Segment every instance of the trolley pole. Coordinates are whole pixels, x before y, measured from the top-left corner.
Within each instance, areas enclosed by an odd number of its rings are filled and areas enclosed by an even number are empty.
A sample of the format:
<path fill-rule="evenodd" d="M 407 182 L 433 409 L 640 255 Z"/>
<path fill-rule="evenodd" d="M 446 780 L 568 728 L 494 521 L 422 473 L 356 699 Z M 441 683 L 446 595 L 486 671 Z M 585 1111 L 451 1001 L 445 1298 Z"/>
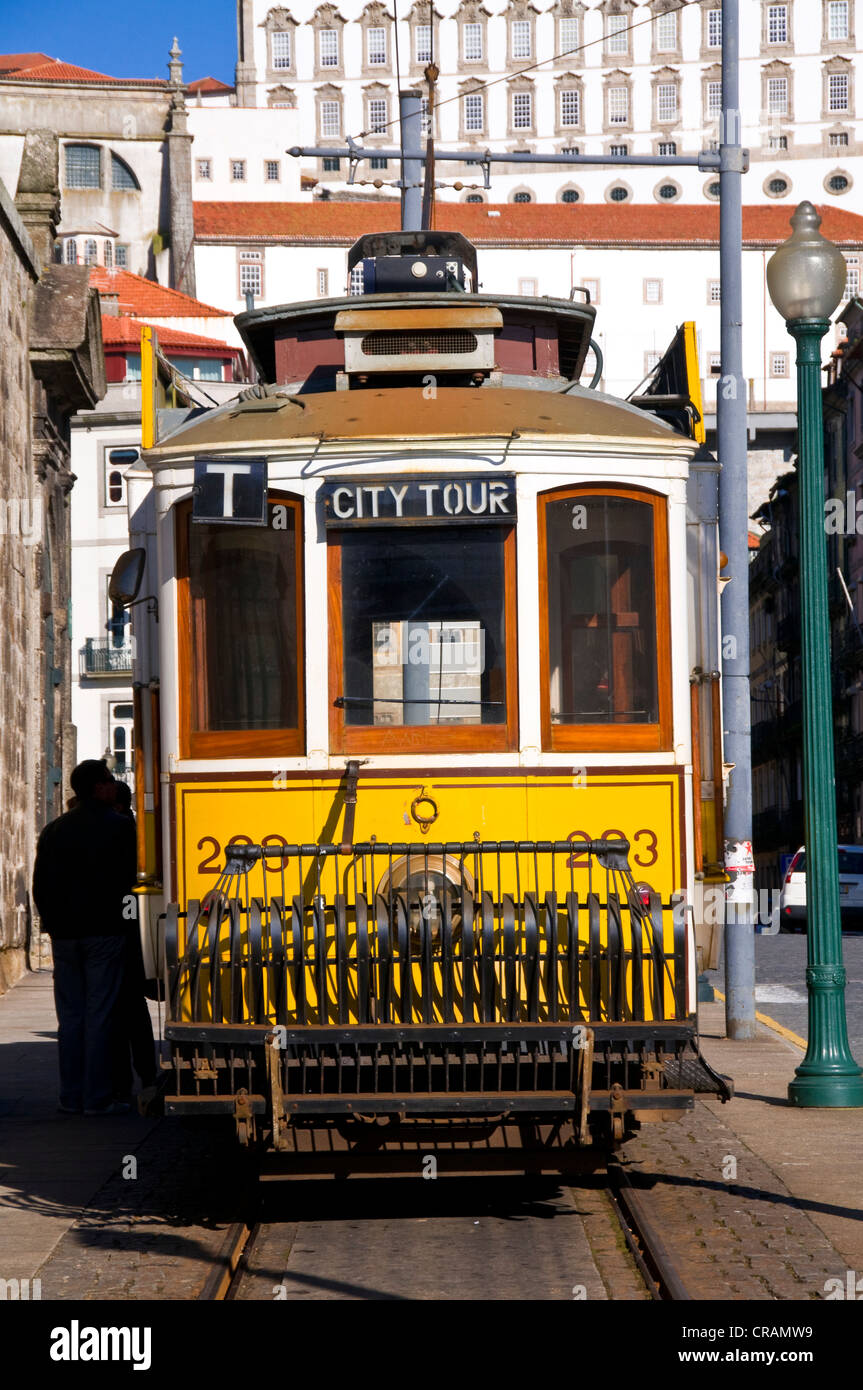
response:
<path fill-rule="evenodd" d="M 726 888 L 725 963 L 727 1035 L 742 1040 L 756 1037 L 754 985 L 754 884 L 752 834 L 748 547 L 747 404 L 742 365 L 742 175 L 745 166 L 739 105 L 739 0 L 722 0 L 722 100 L 720 154 L 721 373 L 717 395 L 717 450 L 721 468 L 719 480 L 719 534 L 730 582 L 724 586 L 721 599 L 722 625 L 721 672 L 725 763 L 731 764 L 725 813 L 724 864 L 730 880 Z M 722 778 L 722 767 L 713 767 L 714 778 Z"/>
<path fill-rule="evenodd" d="M 415 90 L 399 91 L 400 118 L 404 153 L 403 166 L 403 179 L 401 200 L 402 208 L 402 228 L 407 231 L 422 230 L 423 176 L 422 113 L 420 92 Z"/>

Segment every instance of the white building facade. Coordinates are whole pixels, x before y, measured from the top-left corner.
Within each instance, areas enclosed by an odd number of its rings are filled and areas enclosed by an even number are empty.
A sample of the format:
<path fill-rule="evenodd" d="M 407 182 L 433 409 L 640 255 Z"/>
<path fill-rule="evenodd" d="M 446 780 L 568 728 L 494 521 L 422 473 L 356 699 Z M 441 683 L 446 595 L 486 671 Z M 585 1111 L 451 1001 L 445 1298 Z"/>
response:
<path fill-rule="evenodd" d="M 300 0 L 275 8 L 265 0 L 239 0 L 238 106 L 296 109 L 301 144 L 342 146 L 348 134 L 372 147 L 398 144 L 398 85 L 428 91 L 424 70 L 431 59 L 439 67 L 433 131 L 443 146 L 508 151 L 575 151 L 588 155 L 659 154 L 693 155 L 717 141 L 720 103 L 721 11 L 717 0 L 604 0 L 600 3 L 473 0 L 418 0 L 397 19 L 381 0 L 340 0 L 339 4 Z M 855 162 L 862 135 L 856 88 L 856 50 L 863 19 L 863 0 L 746 0 L 741 6 L 741 136 L 752 157 L 743 197 L 749 203 L 799 199 L 854 204 Z M 718 198 L 717 178 L 689 168 L 494 166 L 492 191 L 451 185 L 481 182 L 475 167 L 441 163 L 437 171 L 441 197 L 476 201 L 701 202 Z M 335 157 L 302 160 L 302 174 L 333 191 L 345 189 L 346 161 Z M 377 160 L 377 168 L 361 164 L 357 177 L 389 184 L 399 176 L 394 161 Z"/>

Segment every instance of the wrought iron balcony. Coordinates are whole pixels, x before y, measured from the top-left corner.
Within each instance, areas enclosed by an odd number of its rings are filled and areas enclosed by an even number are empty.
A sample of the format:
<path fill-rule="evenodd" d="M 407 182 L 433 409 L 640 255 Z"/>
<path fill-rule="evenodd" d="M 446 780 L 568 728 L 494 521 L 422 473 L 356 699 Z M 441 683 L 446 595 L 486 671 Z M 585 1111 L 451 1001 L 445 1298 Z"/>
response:
<path fill-rule="evenodd" d="M 89 637 L 80 653 L 80 675 L 84 677 L 97 677 L 132 676 L 132 647 L 130 642 L 119 646 L 110 638 L 93 639 Z"/>

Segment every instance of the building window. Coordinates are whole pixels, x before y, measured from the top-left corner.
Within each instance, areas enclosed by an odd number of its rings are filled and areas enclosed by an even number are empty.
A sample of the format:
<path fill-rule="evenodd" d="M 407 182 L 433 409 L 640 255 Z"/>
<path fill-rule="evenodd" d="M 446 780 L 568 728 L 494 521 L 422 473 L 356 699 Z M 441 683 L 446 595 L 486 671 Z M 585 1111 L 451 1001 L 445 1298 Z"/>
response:
<path fill-rule="evenodd" d="M 65 262 L 68 264 L 77 264 L 78 251 L 77 250 L 77 241 L 74 237 L 66 240 L 65 249 Z"/>
<path fill-rule="evenodd" d="M 580 21 L 578 16 L 566 16 L 559 19 L 559 42 L 560 56 L 565 56 L 580 46 Z"/>
<path fill-rule="evenodd" d="M 84 243 L 84 264 L 90 266 L 98 265 L 98 247 L 95 239 L 87 238 Z"/>
<path fill-rule="evenodd" d="M 838 195 L 846 193 L 851 185 L 849 177 L 843 174 L 834 174 L 827 177 L 825 181 L 825 187 L 828 192 Z"/>
<path fill-rule="evenodd" d="M 290 30 L 273 31 L 270 36 L 271 46 L 271 64 L 273 69 L 287 69 L 292 67 L 292 35 Z"/>
<path fill-rule="evenodd" d="M 134 765 L 134 727 L 133 704 L 128 702 L 118 703 L 111 702 L 109 706 L 109 743 L 114 759 L 114 774 L 132 772 Z"/>
<path fill-rule="evenodd" d="M 463 62 L 480 62 L 483 58 L 483 27 L 481 23 L 470 22 L 462 25 L 463 37 Z"/>
<path fill-rule="evenodd" d="M 650 375 L 658 365 L 663 355 L 658 350 L 647 350 L 644 355 L 644 373 L 645 377 Z"/>
<path fill-rule="evenodd" d="M 126 505 L 126 487 L 124 471 L 138 462 L 140 455 L 137 447 L 127 447 L 110 449 L 106 451 L 104 462 L 104 506 L 109 507 L 120 507 Z"/>
<path fill-rule="evenodd" d="M 340 169 L 340 161 L 339 157 L 333 156 L 328 156 L 322 158 L 322 166 L 323 172 L 338 172 Z"/>
<path fill-rule="evenodd" d="M 643 280 L 643 298 L 645 304 L 661 304 L 663 295 L 663 284 L 661 279 L 652 278 L 648 278 Z"/>
<path fill-rule="evenodd" d="M 515 617 L 515 527 L 474 524 L 470 526 L 377 526 L 373 530 L 349 529 L 329 532 L 330 633 L 337 634 L 329 646 L 332 689 L 344 699 L 332 711 L 330 747 L 335 751 L 404 752 L 417 749 L 418 738 L 427 751 L 498 750 L 514 747 L 517 735 Z M 444 646 L 451 650 L 444 662 Z"/>
<path fill-rule="evenodd" d="M 788 79 L 784 77 L 770 77 L 767 82 L 768 108 L 768 113 L 772 115 L 788 115 Z"/>
<path fill-rule="evenodd" d="M 849 137 L 848 132 L 834 132 L 829 134 L 828 139 L 828 144 L 830 148 L 848 147 L 849 143 Z"/>
<path fill-rule="evenodd" d="M 518 281 L 518 292 L 520 296 L 531 297 L 537 297 L 538 293 L 538 281 L 534 278 L 520 278 Z"/>
<path fill-rule="evenodd" d="M 432 61 L 432 26 L 427 24 L 419 24 L 414 27 L 414 55 L 416 64 L 426 65 Z"/>
<path fill-rule="evenodd" d="M 318 297 L 328 297 L 329 292 L 328 273 L 328 269 L 322 268 L 317 270 L 316 274 L 317 284 L 317 293 Z"/>
<path fill-rule="evenodd" d="M 511 25 L 511 56 L 513 60 L 526 60 L 532 58 L 532 45 L 531 24 L 530 20 L 512 20 Z"/>
<path fill-rule="evenodd" d="M 667 141 L 665 142 L 659 142 L 658 149 L 659 156 L 675 156 L 677 153 L 677 144 L 673 141 Z"/>
<path fill-rule="evenodd" d="M 232 181 L 245 181 L 246 177 L 246 160 L 230 160 L 230 175 Z"/>
<path fill-rule="evenodd" d="M 331 29 L 318 30 L 318 50 L 319 68 L 339 67 L 339 35 L 337 30 Z"/>
<path fill-rule="evenodd" d="M 721 81 L 710 81 L 706 83 L 706 117 L 708 121 L 713 120 L 720 116 L 722 108 L 722 85 Z"/>
<path fill-rule="evenodd" d="M 657 52 L 664 52 L 676 50 L 677 46 L 677 14 L 675 10 L 670 10 L 657 15 L 654 21 L 654 46 Z"/>
<path fill-rule="evenodd" d="M 263 251 L 244 250 L 239 253 L 239 298 L 244 299 L 247 294 L 251 294 L 256 298 L 260 298 L 263 294 Z"/>
<path fill-rule="evenodd" d="M 605 50 L 608 55 L 619 55 L 629 53 L 628 15 L 617 15 L 611 14 L 606 16 Z"/>
<path fill-rule="evenodd" d="M 661 183 L 657 189 L 657 196 L 660 200 L 667 201 L 675 201 L 680 195 L 680 187 L 674 183 Z"/>
<path fill-rule="evenodd" d="M 196 176 L 200 181 L 212 181 L 212 161 L 209 159 L 198 159 L 196 162 Z"/>
<path fill-rule="evenodd" d="M 827 9 L 827 37 L 830 42 L 848 40 L 850 36 L 849 15 L 849 5 L 848 0 L 828 0 Z"/>
<path fill-rule="evenodd" d="M 628 144 L 612 144 L 609 148 L 609 152 L 612 157 L 620 157 L 627 156 L 629 152 Z"/>
<path fill-rule="evenodd" d="M 338 137 L 341 132 L 341 102 L 333 100 L 322 100 L 320 104 L 320 115 L 321 135 L 326 138 Z"/>
<path fill-rule="evenodd" d="M 482 195 L 478 194 L 468 194 L 464 201 L 467 203 L 482 203 L 485 201 Z"/>
<path fill-rule="evenodd" d="M 846 301 L 859 296 L 860 288 L 859 257 L 853 256 L 846 256 L 846 283 L 842 298 Z"/>
<path fill-rule="evenodd" d="M 119 269 L 126 269 L 128 265 L 128 246 L 124 244 L 118 244 L 115 248 L 115 266 Z"/>
<path fill-rule="evenodd" d="M 546 557 L 539 574 L 543 748 L 554 751 L 593 747 L 656 750 L 671 746 L 671 672 L 666 499 L 637 489 L 589 486 L 556 491 L 539 498 L 540 555 Z M 585 524 L 574 525 L 578 514 Z"/>
<path fill-rule="evenodd" d="M 581 124 L 580 91 L 576 88 L 565 88 L 560 91 L 560 126 L 565 127 L 577 127 Z"/>
<path fill-rule="evenodd" d="M 708 354 L 708 372 L 711 377 L 717 377 L 721 375 L 721 354 L 717 352 L 712 352 Z"/>
<path fill-rule="evenodd" d="M 788 10 L 787 4 L 769 5 L 767 9 L 767 31 L 766 42 L 771 45 L 783 45 L 789 43 Z"/>
<path fill-rule="evenodd" d="M 264 166 L 265 182 L 280 182 L 280 162 L 273 160 L 266 160 Z"/>
<path fill-rule="evenodd" d="M 778 175 L 765 181 L 764 190 L 769 196 L 776 197 L 784 197 L 790 190 L 790 183 L 784 176 Z"/>
<path fill-rule="evenodd" d="M 372 171 L 380 171 L 388 169 L 388 162 L 387 158 L 376 156 L 372 156 L 369 161 L 369 166 Z"/>
<path fill-rule="evenodd" d="M 656 98 L 657 118 L 658 122 L 676 121 L 678 117 L 678 89 L 676 83 L 658 83 L 656 89 Z"/>
<path fill-rule="evenodd" d="M 768 136 L 767 146 L 769 151 L 785 151 L 788 147 L 788 136 L 784 135 L 772 135 Z"/>
<path fill-rule="evenodd" d="M 533 202 L 533 196 L 528 190 L 519 190 L 514 193 L 512 201 L 515 203 L 529 203 Z"/>
<path fill-rule="evenodd" d="M 710 304 L 717 304 L 721 302 L 721 282 L 718 280 L 709 280 L 707 283 L 707 302 Z"/>
<path fill-rule="evenodd" d="M 531 129 L 533 124 L 533 117 L 532 92 L 514 92 L 512 96 L 512 124 L 514 129 Z"/>
<path fill-rule="evenodd" d="M 82 188 L 97 189 L 101 187 L 101 149 L 96 146 L 69 144 L 65 145 L 65 183 L 67 188 Z"/>
<path fill-rule="evenodd" d="M 718 7 L 707 11 L 707 39 L 706 46 L 709 48 L 719 49 L 722 45 L 722 11 Z"/>
<path fill-rule="evenodd" d="M 388 123 L 388 103 L 386 98 L 369 98 L 367 105 L 369 130 L 371 134 L 380 134 L 386 131 Z"/>
<path fill-rule="evenodd" d="M 575 203 L 580 201 L 580 193 L 575 189 L 570 188 L 562 190 L 560 202 L 565 203 Z"/>
<path fill-rule="evenodd" d="M 619 185 L 614 185 L 609 191 L 607 195 L 610 201 L 621 203 L 628 200 L 630 196 L 630 192 L 625 186 Z"/>
<path fill-rule="evenodd" d="M 187 693 L 181 735 L 182 757 L 293 754 L 303 753 L 303 662 L 301 564 L 302 504 L 296 499 L 270 496 L 269 508 L 279 507 L 279 527 L 191 523 L 191 504 L 177 506 L 178 598 L 180 626 L 187 638 L 180 648 L 181 680 Z M 260 604 L 263 591 L 269 596 L 266 605 Z M 242 673 L 256 671 L 254 682 Z"/>
<path fill-rule="evenodd" d="M 844 112 L 849 110 L 849 94 L 850 86 L 848 73 L 829 73 L 828 78 L 828 110 L 832 112 Z"/>
<path fill-rule="evenodd" d="M 787 353 L 771 353 L 770 358 L 770 376 L 773 378 L 787 378 L 789 374 L 789 357 Z"/>
<path fill-rule="evenodd" d="M 385 27 L 369 27 L 366 32 L 366 40 L 367 62 L 369 66 L 382 66 L 387 64 L 387 33 Z"/>
<path fill-rule="evenodd" d="M 357 264 L 351 270 L 349 280 L 349 293 L 352 297 L 364 294 L 364 276 L 362 264 Z"/>
<path fill-rule="evenodd" d="M 600 291 L 600 283 L 598 279 L 582 279 L 582 287 L 587 291 L 589 302 L 594 304 L 599 303 Z"/>
<path fill-rule="evenodd" d="M 140 186 L 131 168 L 121 158 L 112 152 L 111 159 L 112 191 L 140 191 Z"/>
<path fill-rule="evenodd" d="M 104 244 L 104 265 L 106 269 L 111 269 L 113 265 L 113 243 L 106 240 Z"/>
<path fill-rule="evenodd" d="M 608 89 L 608 120 L 611 125 L 617 124 L 624 125 L 629 122 L 629 95 L 628 88 L 624 86 L 613 86 Z"/>
<path fill-rule="evenodd" d="M 484 95 L 479 92 L 471 92 L 464 95 L 464 128 L 466 132 L 481 132 L 484 128 Z"/>

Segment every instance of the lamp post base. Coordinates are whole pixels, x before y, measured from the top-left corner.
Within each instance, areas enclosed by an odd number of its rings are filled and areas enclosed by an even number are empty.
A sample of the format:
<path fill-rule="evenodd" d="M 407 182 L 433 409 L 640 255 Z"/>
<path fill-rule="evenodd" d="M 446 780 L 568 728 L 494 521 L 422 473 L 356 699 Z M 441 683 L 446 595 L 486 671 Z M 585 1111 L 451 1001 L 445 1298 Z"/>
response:
<path fill-rule="evenodd" d="M 826 1073 L 807 1074 L 798 1067 L 795 1080 L 790 1083 L 788 1089 L 788 1100 L 793 1105 L 812 1108 L 853 1108 L 863 1106 L 863 1073 L 858 1068 L 855 1073 Z"/>

